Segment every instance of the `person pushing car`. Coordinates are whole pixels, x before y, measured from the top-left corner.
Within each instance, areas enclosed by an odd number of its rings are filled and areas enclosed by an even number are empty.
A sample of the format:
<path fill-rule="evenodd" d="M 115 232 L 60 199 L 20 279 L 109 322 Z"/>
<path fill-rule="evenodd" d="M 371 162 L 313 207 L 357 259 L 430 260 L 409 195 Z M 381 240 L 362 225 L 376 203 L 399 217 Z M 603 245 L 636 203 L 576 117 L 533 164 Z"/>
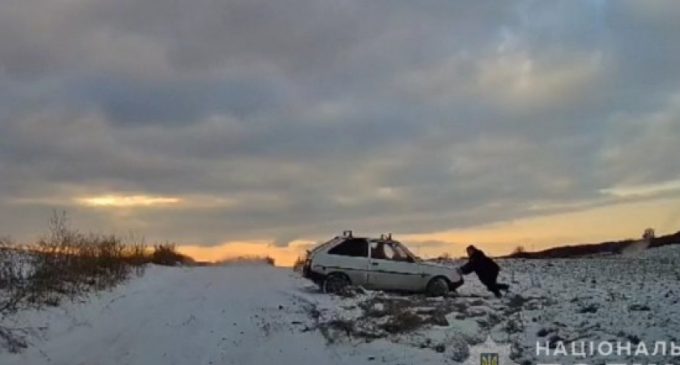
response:
<path fill-rule="evenodd" d="M 485 255 L 484 252 L 478 249 L 475 246 L 471 245 L 466 248 L 466 250 L 469 258 L 467 263 L 460 267 L 458 271 L 461 275 L 466 275 L 474 271 L 480 280 L 495 296 L 500 298 L 502 296 L 500 291 L 509 289 L 508 284 L 497 283 L 497 277 L 500 270 L 499 266 L 490 258 Z"/>

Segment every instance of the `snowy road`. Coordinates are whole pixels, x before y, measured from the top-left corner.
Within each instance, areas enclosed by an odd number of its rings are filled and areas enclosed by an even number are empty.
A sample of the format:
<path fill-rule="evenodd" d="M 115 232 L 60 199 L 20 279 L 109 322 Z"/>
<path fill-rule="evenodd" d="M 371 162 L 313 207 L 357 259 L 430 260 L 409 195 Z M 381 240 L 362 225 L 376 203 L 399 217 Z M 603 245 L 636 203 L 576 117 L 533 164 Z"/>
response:
<path fill-rule="evenodd" d="M 8 359 L 10 364 L 226 364 L 325 363 L 332 357 L 320 336 L 304 332 L 295 327 L 310 321 L 294 295 L 296 289 L 289 287 L 297 282 L 291 271 L 263 266 L 237 267 L 180 268 L 151 267 L 142 278 L 136 278 L 112 292 L 99 295 L 90 303 L 72 303 L 46 311 L 25 313 L 16 320 L 25 326 L 27 320 L 36 328 L 50 325 L 40 336 L 50 340 L 43 343 L 33 339 L 29 349 Z"/>

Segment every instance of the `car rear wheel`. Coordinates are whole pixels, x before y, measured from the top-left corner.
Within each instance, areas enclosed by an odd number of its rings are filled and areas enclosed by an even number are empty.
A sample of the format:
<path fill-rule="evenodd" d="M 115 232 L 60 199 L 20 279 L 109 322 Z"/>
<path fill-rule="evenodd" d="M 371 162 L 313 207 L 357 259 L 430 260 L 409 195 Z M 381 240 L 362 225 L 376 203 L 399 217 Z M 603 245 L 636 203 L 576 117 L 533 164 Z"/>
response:
<path fill-rule="evenodd" d="M 324 293 L 335 294 L 339 293 L 341 291 L 345 288 L 350 285 L 350 280 L 343 274 L 337 273 L 333 273 L 328 275 L 324 281 L 322 285 L 322 289 Z"/>
<path fill-rule="evenodd" d="M 436 297 L 440 296 L 444 296 L 448 294 L 449 290 L 449 283 L 445 278 L 441 277 L 436 277 L 431 280 L 428 284 L 426 288 L 426 293 L 430 296 Z"/>

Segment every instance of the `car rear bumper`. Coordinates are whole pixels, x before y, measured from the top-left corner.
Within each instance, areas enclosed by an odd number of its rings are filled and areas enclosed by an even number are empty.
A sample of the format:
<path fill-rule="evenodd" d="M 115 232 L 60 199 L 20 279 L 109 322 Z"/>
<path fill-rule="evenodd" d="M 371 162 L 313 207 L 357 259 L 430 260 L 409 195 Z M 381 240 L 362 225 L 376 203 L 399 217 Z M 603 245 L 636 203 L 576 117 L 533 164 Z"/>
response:
<path fill-rule="evenodd" d="M 311 280 L 317 284 L 319 284 L 324 281 L 325 275 L 312 271 L 310 263 L 306 263 L 303 267 L 302 273 L 304 277 Z"/>

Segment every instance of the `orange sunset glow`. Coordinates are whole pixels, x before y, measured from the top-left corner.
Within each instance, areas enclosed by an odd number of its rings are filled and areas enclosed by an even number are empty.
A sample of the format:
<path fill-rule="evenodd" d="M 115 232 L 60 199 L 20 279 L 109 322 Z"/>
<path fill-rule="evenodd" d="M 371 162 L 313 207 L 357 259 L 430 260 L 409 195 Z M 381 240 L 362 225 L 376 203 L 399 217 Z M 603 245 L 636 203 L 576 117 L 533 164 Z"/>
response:
<path fill-rule="evenodd" d="M 660 233 L 672 233 L 674 228 L 680 226 L 680 198 L 668 200 L 625 203 L 611 206 L 599 207 L 581 211 L 533 217 L 464 229 L 418 234 L 402 234 L 394 237 L 409 246 L 414 253 L 425 258 L 432 258 L 446 253 L 453 256 L 463 256 L 466 245 L 474 244 L 487 250 L 494 255 L 505 255 L 511 253 L 518 245 L 530 250 L 539 250 L 565 244 L 588 243 L 627 238 L 639 238 L 645 229 L 657 225 Z M 207 246 L 193 245 L 180 245 L 179 251 L 199 261 L 214 262 L 226 259 L 242 257 L 272 257 L 278 266 L 292 266 L 296 259 L 317 243 L 310 240 L 298 240 L 291 242 L 286 246 L 277 246 L 266 240 L 256 241 L 228 242 L 220 245 Z M 341 232 L 329 232 L 328 239 Z"/>
<path fill-rule="evenodd" d="M 130 196 L 114 195 L 106 195 L 102 196 L 99 196 L 83 198 L 78 199 L 78 202 L 86 206 L 101 207 L 131 207 L 142 206 L 165 205 L 175 204 L 180 203 L 181 200 L 177 198 L 154 196 L 134 195 Z"/>

